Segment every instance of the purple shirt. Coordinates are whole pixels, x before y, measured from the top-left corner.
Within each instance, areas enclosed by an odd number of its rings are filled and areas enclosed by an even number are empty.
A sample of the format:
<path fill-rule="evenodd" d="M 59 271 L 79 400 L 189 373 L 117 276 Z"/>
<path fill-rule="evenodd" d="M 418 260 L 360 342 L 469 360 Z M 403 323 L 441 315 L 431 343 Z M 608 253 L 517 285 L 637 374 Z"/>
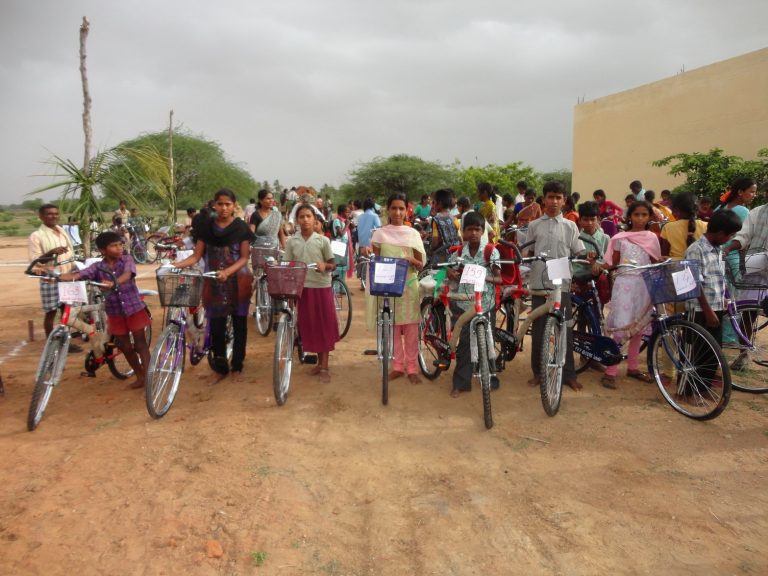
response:
<path fill-rule="evenodd" d="M 135 282 L 136 270 L 135 263 L 131 256 L 123 254 L 117 263 L 114 269 L 109 268 L 105 261 L 96 262 L 78 273 L 82 280 L 90 280 L 100 282 L 114 280 L 107 271 L 112 272 L 117 279 L 126 271 L 131 272 L 131 279 L 126 283 L 119 285 L 117 290 L 111 293 L 106 297 L 105 308 L 107 315 L 128 317 L 142 310 L 145 306 Z"/>

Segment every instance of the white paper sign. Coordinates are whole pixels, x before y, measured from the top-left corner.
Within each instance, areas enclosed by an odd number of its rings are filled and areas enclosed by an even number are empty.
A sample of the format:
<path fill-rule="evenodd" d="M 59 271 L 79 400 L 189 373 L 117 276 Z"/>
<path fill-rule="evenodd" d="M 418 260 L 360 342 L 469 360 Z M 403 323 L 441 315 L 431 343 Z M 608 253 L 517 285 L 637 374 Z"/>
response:
<path fill-rule="evenodd" d="M 88 302 L 87 288 L 85 282 L 79 281 L 81 282 L 59 282 L 58 287 L 59 301 L 69 303 L 84 303 Z"/>
<path fill-rule="evenodd" d="M 192 255 L 194 251 L 192 250 L 178 250 L 177 253 L 176 257 L 176 261 L 181 261 L 187 258 Z"/>
<path fill-rule="evenodd" d="M 476 292 L 484 291 L 485 280 L 487 272 L 486 267 L 474 264 L 468 264 L 464 266 L 462 275 L 460 280 L 460 284 L 473 284 Z"/>
<path fill-rule="evenodd" d="M 346 257 L 347 244 L 346 242 L 335 240 L 331 240 L 331 246 L 333 254 L 340 257 Z"/>
<path fill-rule="evenodd" d="M 548 260 L 546 264 L 548 276 L 551 281 L 569 279 L 571 279 L 571 269 L 568 257 L 564 257 L 558 259 Z"/>
<path fill-rule="evenodd" d="M 690 268 L 685 268 L 684 270 L 673 272 L 672 277 L 676 293 L 678 295 L 684 294 L 695 290 L 697 285 Z"/>
<path fill-rule="evenodd" d="M 376 262 L 374 270 L 374 283 L 379 284 L 394 284 L 396 272 L 396 264 L 392 263 L 382 263 Z"/>

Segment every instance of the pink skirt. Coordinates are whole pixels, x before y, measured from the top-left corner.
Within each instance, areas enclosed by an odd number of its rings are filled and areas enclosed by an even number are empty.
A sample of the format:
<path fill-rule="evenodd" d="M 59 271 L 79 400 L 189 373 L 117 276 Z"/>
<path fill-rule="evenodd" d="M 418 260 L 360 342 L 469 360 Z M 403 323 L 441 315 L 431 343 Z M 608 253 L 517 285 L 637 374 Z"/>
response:
<path fill-rule="evenodd" d="M 334 351 L 335 343 L 339 341 L 338 324 L 333 292 L 331 287 L 323 288 L 304 288 L 298 305 L 298 327 L 304 351 L 316 353 Z"/>

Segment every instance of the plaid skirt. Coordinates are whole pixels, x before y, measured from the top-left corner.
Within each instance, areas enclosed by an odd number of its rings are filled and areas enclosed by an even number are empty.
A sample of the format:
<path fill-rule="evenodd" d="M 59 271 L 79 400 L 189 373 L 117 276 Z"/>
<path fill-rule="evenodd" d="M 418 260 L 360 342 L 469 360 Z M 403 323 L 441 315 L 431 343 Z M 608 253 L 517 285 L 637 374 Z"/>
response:
<path fill-rule="evenodd" d="M 40 281 L 40 292 L 43 311 L 47 312 L 52 311 L 57 309 L 59 305 L 59 299 L 58 286 L 56 282 L 48 282 Z"/>

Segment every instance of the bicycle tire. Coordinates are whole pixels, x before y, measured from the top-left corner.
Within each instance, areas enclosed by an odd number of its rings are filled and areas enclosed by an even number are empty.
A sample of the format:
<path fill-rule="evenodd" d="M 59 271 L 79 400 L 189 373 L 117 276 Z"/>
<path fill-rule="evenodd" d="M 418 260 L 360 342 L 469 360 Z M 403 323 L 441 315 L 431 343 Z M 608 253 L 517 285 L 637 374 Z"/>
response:
<path fill-rule="evenodd" d="M 277 324 L 275 336 L 275 349 L 273 359 L 273 390 L 275 397 L 276 403 L 280 406 L 284 405 L 288 395 L 290 386 L 290 379 L 293 359 L 294 337 L 294 333 L 293 326 L 290 325 L 288 314 L 283 314 Z"/>
<path fill-rule="evenodd" d="M 478 368 L 480 379 L 480 383 L 482 394 L 484 421 L 486 429 L 493 428 L 493 422 L 491 402 L 491 380 L 489 362 L 489 352 L 487 346 L 486 334 L 480 327 L 485 325 L 481 323 L 476 323 L 477 328 L 475 335 L 477 346 L 477 354 Z"/>
<path fill-rule="evenodd" d="M 339 333 L 339 338 L 343 339 L 348 332 L 351 325 L 352 315 L 352 299 L 348 288 L 345 283 L 341 281 L 338 277 L 334 277 L 332 283 Z"/>
<path fill-rule="evenodd" d="M 574 318 L 573 330 L 585 333 L 591 335 L 600 335 L 600 332 L 595 330 L 595 322 L 594 315 L 590 307 L 589 301 L 584 301 L 578 303 L 573 309 L 572 317 Z M 576 356 L 575 367 L 575 372 L 578 374 L 584 372 L 590 365 L 590 358 L 580 354 Z"/>
<path fill-rule="evenodd" d="M 225 344 L 226 346 L 225 351 L 227 363 L 230 366 L 233 354 L 234 338 L 234 333 L 232 321 L 232 317 L 228 315 L 225 336 Z M 207 351 L 207 360 L 210 368 L 215 371 L 214 362 L 214 353 L 212 349 Z"/>
<path fill-rule="evenodd" d="M 111 336 L 109 343 L 112 349 L 112 353 L 106 355 L 105 362 L 111 373 L 114 377 L 120 380 L 124 380 L 129 378 L 134 375 L 134 371 L 128 362 L 123 353 L 118 346 L 118 341 L 116 336 Z M 147 346 L 151 346 L 152 329 L 152 325 L 150 324 L 144 328 L 145 339 Z"/>
<path fill-rule="evenodd" d="M 53 390 L 60 378 L 67 358 L 69 343 L 68 328 L 64 326 L 57 326 L 48 337 L 36 375 L 36 380 L 27 417 L 27 429 L 31 431 L 35 430 L 41 420 L 50 399 Z"/>
<path fill-rule="evenodd" d="M 435 337 L 443 341 L 447 341 L 447 336 L 442 306 L 433 306 L 433 298 L 427 297 L 422 300 L 419 328 L 419 344 L 418 361 L 421 372 L 428 380 L 435 380 L 443 370 L 433 364 L 440 357 L 440 351 L 433 344 Z"/>
<path fill-rule="evenodd" d="M 663 332 L 659 331 L 654 334 L 648 348 L 648 368 L 665 400 L 679 413 L 696 420 L 707 420 L 717 417 L 726 407 L 730 398 L 732 383 L 729 369 L 716 340 L 706 329 L 692 322 L 681 319 L 675 319 L 667 322 Z M 670 375 L 663 374 L 663 358 L 671 358 L 677 373 Z M 707 364 L 704 352 L 715 360 Z M 711 377 L 703 372 L 712 371 Z"/>
<path fill-rule="evenodd" d="M 541 345 L 541 361 L 539 374 L 540 378 L 540 390 L 543 407 L 548 416 L 553 417 L 559 412 L 562 395 L 562 386 L 564 347 L 566 343 L 564 326 L 555 316 L 548 316 L 545 321 Z"/>
<path fill-rule="evenodd" d="M 205 306 L 200 305 L 195 308 L 195 312 L 191 315 L 194 326 L 198 329 L 203 329 L 207 320 Z"/>
<path fill-rule="evenodd" d="M 165 415 L 171 407 L 176 396 L 184 369 L 185 353 L 184 338 L 179 326 L 175 324 L 169 324 L 163 331 L 151 353 L 145 385 L 145 392 L 146 406 L 149 414 L 153 419 L 158 419 Z"/>
<path fill-rule="evenodd" d="M 158 258 L 157 243 L 157 238 L 151 238 L 146 239 L 145 244 L 145 251 L 147 258 L 147 263 L 152 263 L 156 262 Z"/>
<path fill-rule="evenodd" d="M 763 394 L 768 392 L 768 328 L 768 317 L 765 310 L 761 306 L 754 304 L 737 306 L 738 323 L 741 331 L 749 337 L 754 350 L 749 350 L 745 347 L 735 348 L 722 347 L 722 351 L 731 372 L 732 382 L 732 388 L 742 392 L 757 394 Z M 727 322 L 727 316 L 722 321 Z"/>
<path fill-rule="evenodd" d="M 381 315 L 380 336 L 380 342 L 382 354 L 381 362 L 382 372 L 382 405 L 388 405 L 389 380 L 389 368 L 390 352 L 392 348 L 391 343 L 391 323 L 390 316 L 388 311 L 382 311 Z"/>
<path fill-rule="evenodd" d="M 272 328 L 272 303 L 268 291 L 266 276 L 262 276 L 257 283 L 255 294 L 255 303 L 254 318 L 257 330 L 262 336 L 266 337 L 270 332 Z"/>
<path fill-rule="evenodd" d="M 146 249 L 144 245 L 139 241 L 131 246 L 131 255 L 137 264 L 144 264 L 148 262 L 148 257 Z"/>

